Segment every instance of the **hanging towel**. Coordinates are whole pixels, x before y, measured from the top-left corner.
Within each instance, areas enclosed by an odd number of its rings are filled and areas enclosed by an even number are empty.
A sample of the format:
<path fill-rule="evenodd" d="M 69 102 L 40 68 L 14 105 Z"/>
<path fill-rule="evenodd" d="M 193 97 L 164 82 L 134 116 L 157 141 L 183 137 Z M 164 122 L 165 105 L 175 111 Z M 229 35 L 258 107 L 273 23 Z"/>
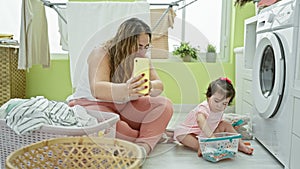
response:
<path fill-rule="evenodd" d="M 48 100 L 42 96 L 38 96 L 28 99 L 12 99 L 6 103 L 2 109 L 5 108 L 6 113 L 6 117 L 5 117 L 7 125 L 19 135 L 24 135 L 41 128 L 44 125 L 64 126 L 69 127 L 80 127 L 93 125 L 97 124 L 97 119 L 89 115 L 83 107 L 79 106 L 69 107 L 66 103 L 62 102 L 52 101 L 54 100 Z"/>
<path fill-rule="evenodd" d="M 167 12 L 165 8 L 161 8 L 163 9 L 151 9 L 151 26 L 154 34 L 160 35 L 165 34 L 167 35 L 168 30 L 169 26 L 171 28 L 173 28 L 174 23 L 174 19 L 176 16 L 176 14 L 173 9 L 170 9 L 167 14 L 164 15 L 165 12 Z M 159 19 L 161 21 L 158 23 Z"/>
<path fill-rule="evenodd" d="M 67 51 L 69 50 L 68 47 L 68 30 L 67 23 L 61 18 L 62 16 L 65 20 L 66 18 L 66 8 L 63 8 L 57 7 L 58 12 L 62 15 L 60 16 L 58 14 L 58 22 L 60 37 L 60 44 L 63 50 Z"/>
<path fill-rule="evenodd" d="M 149 3 L 145 2 L 109 2 L 67 2 L 67 8 L 68 36 L 68 43 L 70 59 L 70 71 L 72 84 L 73 88 L 76 88 L 79 79 L 79 75 L 82 70 L 87 64 L 86 59 L 94 47 L 99 45 L 114 36 L 121 22 L 132 17 L 137 17 L 143 20 L 150 25 L 150 7 Z"/>
<path fill-rule="evenodd" d="M 172 8 L 169 10 L 165 8 L 161 8 L 163 9 L 151 9 L 151 19 L 152 35 L 153 33 L 152 40 L 152 44 L 153 48 L 151 50 L 151 58 L 154 59 L 164 59 L 168 58 L 169 54 L 168 35 L 168 30 L 169 28 L 173 28 L 174 23 L 174 19 L 176 15 Z"/>
<path fill-rule="evenodd" d="M 38 0 L 23 0 L 21 10 L 21 22 L 20 39 L 20 43 L 18 61 L 18 69 L 26 69 L 30 68 L 35 64 L 40 64 L 44 67 L 49 67 L 50 63 L 50 54 L 49 47 L 48 32 L 47 23 L 44 5 L 43 5 L 42 1 Z"/>

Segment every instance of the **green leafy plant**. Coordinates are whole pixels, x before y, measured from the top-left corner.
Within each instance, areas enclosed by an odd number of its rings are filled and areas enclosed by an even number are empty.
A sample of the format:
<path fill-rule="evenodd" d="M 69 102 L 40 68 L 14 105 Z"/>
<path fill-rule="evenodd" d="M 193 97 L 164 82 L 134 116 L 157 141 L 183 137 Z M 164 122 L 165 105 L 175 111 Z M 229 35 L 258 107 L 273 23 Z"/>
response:
<path fill-rule="evenodd" d="M 207 45 L 207 46 L 206 61 L 209 62 L 216 62 L 216 58 L 217 56 L 216 51 L 216 47 L 214 45 L 210 44 Z"/>
<path fill-rule="evenodd" d="M 179 47 L 176 47 L 174 51 L 173 52 L 172 51 L 173 55 L 181 56 L 179 57 L 183 58 L 188 55 L 190 55 L 193 59 L 197 59 L 198 58 L 198 54 L 197 54 L 199 50 L 197 48 L 193 47 L 188 43 L 190 42 L 181 42 Z"/>
<path fill-rule="evenodd" d="M 216 53 L 216 47 L 211 44 L 208 44 L 207 48 L 207 52 L 210 53 Z"/>

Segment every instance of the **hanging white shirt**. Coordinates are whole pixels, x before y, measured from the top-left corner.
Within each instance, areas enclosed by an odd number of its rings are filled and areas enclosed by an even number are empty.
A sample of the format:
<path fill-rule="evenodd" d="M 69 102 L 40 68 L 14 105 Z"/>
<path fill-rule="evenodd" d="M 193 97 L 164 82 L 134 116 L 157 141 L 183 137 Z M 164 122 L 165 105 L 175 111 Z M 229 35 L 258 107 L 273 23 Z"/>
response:
<path fill-rule="evenodd" d="M 36 64 L 40 64 L 44 67 L 49 67 L 50 63 L 50 55 L 48 35 L 48 29 L 46 16 L 45 12 L 45 8 L 43 4 L 40 0 L 22 0 L 21 17 L 20 43 L 18 62 L 18 69 L 27 69 L 31 67 Z"/>

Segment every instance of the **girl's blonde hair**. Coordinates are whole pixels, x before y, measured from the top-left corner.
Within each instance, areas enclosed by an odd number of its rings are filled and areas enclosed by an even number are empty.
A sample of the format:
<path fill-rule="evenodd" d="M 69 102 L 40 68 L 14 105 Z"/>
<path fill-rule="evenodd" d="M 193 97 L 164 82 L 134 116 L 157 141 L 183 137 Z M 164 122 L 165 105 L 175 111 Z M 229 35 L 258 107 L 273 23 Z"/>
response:
<path fill-rule="evenodd" d="M 117 83 L 123 83 L 127 81 L 131 76 L 133 68 L 134 53 L 138 51 L 139 44 L 138 43 L 138 37 L 143 33 L 148 34 L 151 43 L 151 29 L 146 23 L 141 20 L 137 18 L 132 18 L 125 21 L 120 25 L 116 34 L 113 38 L 105 43 L 105 48 L 108 52 L 110 61 L 110 81 Z"/>

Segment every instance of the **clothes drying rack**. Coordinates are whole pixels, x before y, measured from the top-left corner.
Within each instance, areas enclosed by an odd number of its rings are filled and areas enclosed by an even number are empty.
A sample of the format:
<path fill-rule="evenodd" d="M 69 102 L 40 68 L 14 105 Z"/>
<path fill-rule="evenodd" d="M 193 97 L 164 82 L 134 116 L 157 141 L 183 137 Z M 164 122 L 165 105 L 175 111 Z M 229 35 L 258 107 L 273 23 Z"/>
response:
<path fill-rule="evenodd" d="M 150 3 L 150 5 L 154 6 L 162 6 L 167 5 L 168 7 L 161 16 L 152 29 L 153 32 L 158 26 L 162 20 L 168 13 L 173 7 L 174 6 L 179 6 L 179 3 L 184 0 L 179 0 L 174 2 L 168 3 Z M 67 24 L 67 20 L 64 17 L 60 12 L 58 9 L 59 8 L 66 8 L 66 3 L 52 3 L 49 1 L 45 0 L 41 0 L 43 3 L 43 5 L 51 8 L 54 9 L 61 19 Z M 194 0 L 189 3 L 186 4 L 179 8 L 178 9 L 178 10 L 182 9 L 191 4 L 197 1 L 198 0 Z M 65 7 L 60 7 L 63 6 Z"/>

